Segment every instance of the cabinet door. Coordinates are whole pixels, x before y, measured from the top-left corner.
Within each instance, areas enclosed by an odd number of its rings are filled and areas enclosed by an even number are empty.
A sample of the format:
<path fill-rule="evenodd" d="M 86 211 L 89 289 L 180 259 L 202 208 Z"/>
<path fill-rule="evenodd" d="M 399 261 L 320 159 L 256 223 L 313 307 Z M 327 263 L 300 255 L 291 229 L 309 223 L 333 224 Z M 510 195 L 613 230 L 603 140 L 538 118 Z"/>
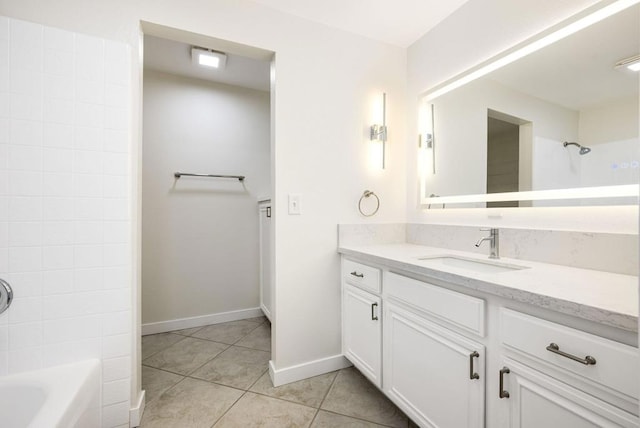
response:
<path fill-rule="evenodd" d="M 267 318 L 271 321 L 272 303 L 271 270 L 271 204 L 260 204 L 259 207 L 260 259 L 260 305 L 263 312 Z"/>
<path fill-rule="evenodd" d="M 417 423 L 423 427 L 454 428 L 476 428 L 484 426 L 484 392 L 485 386 L 484 365 L 485 357 L 484 346 L 427 320 L 395 304 L 385 302 L 384 347 L 384 389 L 388 396 Z"/>
<path fill-rule="evenodd" d="M 379 297 L 345 283 L 343 291 L 343 353 L 355 366 L 377 386 L 381 388 L 381 337 L 382 333 L 381 324 L 381 301 Z"/>
<path fill-rule="evenodd" d="M 564 383 L 511 359 L 504 358 L 503 363 L 508 372 L 503 374 L 503 390 L 508 393 L 508 397 L 496 398 L 502 400 L 500 410 L 508 414 L 500 418 L 503 425 L 513 428 L 563 427 L 578 428 L 613 427 L 638 427 L 638 421 L 637 417 Z M 496 381 L 499 381 L 499 374 L 496 374 Z"/>

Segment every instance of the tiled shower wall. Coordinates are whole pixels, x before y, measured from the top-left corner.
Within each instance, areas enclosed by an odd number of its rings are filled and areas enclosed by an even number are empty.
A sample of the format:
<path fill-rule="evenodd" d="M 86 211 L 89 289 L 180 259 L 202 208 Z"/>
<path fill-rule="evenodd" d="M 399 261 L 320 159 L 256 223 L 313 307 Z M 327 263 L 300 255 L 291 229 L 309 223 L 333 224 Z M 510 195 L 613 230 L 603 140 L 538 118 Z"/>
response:
<path fill-rule="evenodd" d="M 131 370 L 131 245 L 129 197 L 130 83 L 130 51 L 126 45 L 17 20 L 0 17 L 0 276 L 13 286 L 15 299 L 10 309 L 0 316 L 0 374 L 20 372 L 90 358 L 101 358 L 103 363 L 103 426 L 128 426 Z"/>

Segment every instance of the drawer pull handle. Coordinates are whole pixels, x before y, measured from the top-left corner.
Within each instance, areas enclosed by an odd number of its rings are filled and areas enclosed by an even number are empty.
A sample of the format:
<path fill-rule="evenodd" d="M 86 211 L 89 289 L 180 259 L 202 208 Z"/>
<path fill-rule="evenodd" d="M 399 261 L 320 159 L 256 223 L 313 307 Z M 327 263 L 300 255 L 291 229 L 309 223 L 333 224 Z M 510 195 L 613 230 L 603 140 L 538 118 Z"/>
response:
<path fill-rule="evenodd" d="M 561 351 L 559 345 L 553 343 L 549 343 L 551 344 L 545 348 L 551 352 L 570 359 L 585 365 L 596 365 L 596 359 L 593 357 L 588 355 L 583 358 L 578 357 L 568 353 Z"/>
<path fill-rule="evenodd" d="M 375 309 L 378 305 L 378 303 L 372 303 L 371 306 L 371 319 L 375 321 L 379 319 L 377 315 L 375 315 Z"/>
<path fill-rule="evenodd" d="M 469 356 L 469 376 L 471 380 L 475 380 L 480 378 L 479 374 L 474 372 L 474 360 L 472 359 L 479 357 L 479 353 L 477 351 L 473 351 Z"/>
<path fill-rule="evenodd" d="M 357 271 L 354 271 L 350 273 L 351 275 L 359 278 L 363 278 L 364 276 L 365 275 L 361 273 L 357 273 Z"/>
<path fill-rule="evenodd" d="M 498 372 L 500 373 L 499 378 L 499 397 L 500 399 L 505 398 L 509 398 L 510 396 L 509 392 L 505 390 L 504 389 L 504 374 L 508 374 L 510 373 L 510 369 L 506 367 L 504 367 Z"/>

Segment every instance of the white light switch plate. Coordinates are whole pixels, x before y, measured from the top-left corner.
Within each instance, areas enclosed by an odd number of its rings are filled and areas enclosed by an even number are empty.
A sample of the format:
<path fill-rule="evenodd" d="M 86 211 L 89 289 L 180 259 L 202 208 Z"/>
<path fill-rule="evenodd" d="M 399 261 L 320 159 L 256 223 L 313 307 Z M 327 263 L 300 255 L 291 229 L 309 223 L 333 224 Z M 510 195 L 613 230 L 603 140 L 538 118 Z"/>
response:
<path fill-rule="evenodd" d="M 301 213 L 301 198 L 300 194 L 289 194 L 288 197 L 288 214 L 291 215 L 300 215 Z"/>

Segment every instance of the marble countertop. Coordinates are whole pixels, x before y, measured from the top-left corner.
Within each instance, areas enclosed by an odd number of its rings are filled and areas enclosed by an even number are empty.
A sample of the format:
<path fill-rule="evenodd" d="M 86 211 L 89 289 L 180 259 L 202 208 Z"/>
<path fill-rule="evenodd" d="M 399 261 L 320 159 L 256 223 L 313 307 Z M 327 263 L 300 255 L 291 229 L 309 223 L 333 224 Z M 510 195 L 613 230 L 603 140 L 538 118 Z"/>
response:
<path fill-rule="evenodd" d="M 419 258 L 450 255 L 483 261 L 491 260 L 478 254 L 439 248 L 403 243 L 399 244 L 358 245 L 344 245 L 339 247 L 339 253 L 367 262 L 421 275 L 508 299 L 522 302 L 630 331 L 638 331 L 638 277 L 612 273 L 516 259 L 502 258 L 497 262 L 509 265 L 516 265 L 525 269 L 494 273 L 482 273 L 459 267 L 440 265 L 436 267 L 430 262 Z"/>

